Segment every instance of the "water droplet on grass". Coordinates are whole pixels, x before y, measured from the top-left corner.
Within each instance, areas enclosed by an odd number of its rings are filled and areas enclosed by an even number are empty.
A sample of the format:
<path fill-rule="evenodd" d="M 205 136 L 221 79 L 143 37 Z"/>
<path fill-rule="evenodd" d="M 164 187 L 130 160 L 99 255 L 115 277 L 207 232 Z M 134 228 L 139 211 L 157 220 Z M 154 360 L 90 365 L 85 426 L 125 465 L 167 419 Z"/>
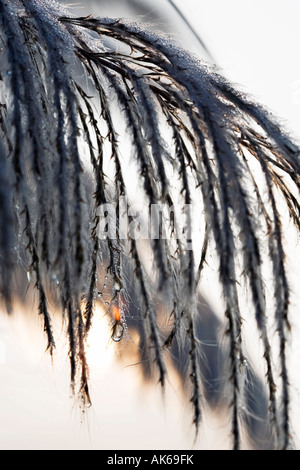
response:
<path fill-rule="evenodd" d="M 119 282 L 117 281 L 115 281 L 114 288 L 116 292 L 120 292 L 121 290 L 121 286 Z"/>
<path fill-rule="evenodd" d="M 121 340 L 122 340 L 124 333 L 124 327 L 122 323 L 121 322 L 117 322 L 114 326 L 113 328 L 112 335 L 112 339 L 114 342 L 118 342 Z"/>

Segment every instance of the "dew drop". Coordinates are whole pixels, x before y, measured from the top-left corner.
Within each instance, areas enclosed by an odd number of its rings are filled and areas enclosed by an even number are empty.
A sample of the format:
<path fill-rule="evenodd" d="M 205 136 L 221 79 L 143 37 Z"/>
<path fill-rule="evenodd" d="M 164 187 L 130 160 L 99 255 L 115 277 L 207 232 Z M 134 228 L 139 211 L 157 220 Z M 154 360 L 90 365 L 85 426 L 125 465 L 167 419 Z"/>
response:
<path fill-rule="evenodd" d="M 116 292 L 120 292 L 121 288 L 121 286 L 119 282 L 117 281 L 115 281 L 114 288 Z"/>
<path fill-rule="evenodd" d="M 114 326 L 113 328 L 112 335 L 112 339 L 114 342 L 118 342 L 122 340 L 124 333 L 124 327 L 122 323 L 121 322 L 117 322 Z"/>
<path fill-rule="evenodd" d="M 102 298 L 103 295 L 102 292 L 98 292 L 98 297 L 101 298 Z"/>
<path fill-rule="evenodd" d="M 106 289 L 107 285 L 105 283 L 103 286 L 103 289 Z"/>
<path fill-rule="evenodd" d="M 6 72 L 6 75 L 9 77 L 13 76 L 12 75 L 12 70 L 11 72 L 10 70 Z"/>
<path fill-rule="evenodd" d="M 109 306 L 109 302 L 105 302 L 105 305 L 108 306 Z"/>
<path fill-rule="evenodd" d="M 58 276 L 56 274 L 52 274 L 51 279 L 57 286 L 61 283 L 60 282 Z"/>

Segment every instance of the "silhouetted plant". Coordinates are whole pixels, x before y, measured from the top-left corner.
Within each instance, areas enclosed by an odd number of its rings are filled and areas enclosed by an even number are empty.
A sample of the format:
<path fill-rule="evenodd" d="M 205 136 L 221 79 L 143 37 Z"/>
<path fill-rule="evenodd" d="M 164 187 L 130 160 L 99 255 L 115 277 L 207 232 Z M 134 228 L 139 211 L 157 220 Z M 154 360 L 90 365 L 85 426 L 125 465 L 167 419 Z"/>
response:
<path fill-rule="evenodd" d="M 56 2 L 43 0 L 0 0 L 1 82 L 0 124 L 1 134 L 0 152 L 1 292 L 9 310 L 15 294 L 14 275 L 24 247 L 28 257 L 21 256 L 28 274 L 33 276 L 39 296 L 38 311 L 43 318 L 50 354 L 55 346 L 48 303 L 51 295 L 59 295 L 63 315 L 67 319 L 72 383 L 75 388 L 78 371 L 82 400 L 90 402 L 85 345 L 99 291 L 99 272 L 104 269 L 111 282 L 110 314 L 116 306 L 120 312 L 115 317 L 120 340 L 126 325 L 126 313 L 122 303 L 130 291 L 123 267 L 129 263 L 132 271 L 131 282 L 140 301 L 139 319 L 145 341 L 147 357 L 155 363 L 162 387 L 166 377 L 165 352 L 183 334 L 191 385 L 195 427 L 199 428 L 203 396 L 203 385 L 200 371 L 201 353 L 195 326 L 198 314 L 197 295 L 209 250 L 217 256 L 230 351 L 229 358 L 234 450 L 241 446 L 240 424 L 244 399 L 247 364 L 243 342 L 243 317 L 252 313 L 241 311 L 237 269 L 242 268 L 242 287 L 249 287 L 252 307 L 263 346 L 266 366 L 270 421 L 276 448 L 287 449 L 290 444 L 289 392 L 286 350 L 290 326 L 288 316 L 290 292 L 286 269 L 279 201 L 283 201 L 298 230 L 300 226 L 298 195 L 300 167 L 299 148 L 266 110 L 238 91 L 213 68 L 207 66 L 163 36 L 148 31 L 141 25 L 110 18 L 70 18 Z M 117 219 L 116 238 L 100 236 L 100 208 L 106 204 L 114 205 L 119 213 L 121 198 L 131 201 L 133 184 L 149 212 L 152 206 L 173 208 L 172 216 L 164 219 L 161 229 L 170 235 L 170 241 L 160 236 L 145 242 L 132 237 L 125 240 L 120 237 L 121 221 Z M 267 318 L 271 306 L 274 315 L 280 344 L 280 372 L 276 374 Z M 173 322 L 168 334 L 164 336 L 159 324 L 157 292 L 164 298 L 164 316 Z M 264 285 L 264 271 L 268 266 L 273 270 L 273 292 L 267 295 Z M 200 241 L 196 244 L 193 235 L 200 228 Z M 134 217 L 126 212 L 127 223 L 134 224 Z M 281 381 L 278 393 L 274 380 Z"/>

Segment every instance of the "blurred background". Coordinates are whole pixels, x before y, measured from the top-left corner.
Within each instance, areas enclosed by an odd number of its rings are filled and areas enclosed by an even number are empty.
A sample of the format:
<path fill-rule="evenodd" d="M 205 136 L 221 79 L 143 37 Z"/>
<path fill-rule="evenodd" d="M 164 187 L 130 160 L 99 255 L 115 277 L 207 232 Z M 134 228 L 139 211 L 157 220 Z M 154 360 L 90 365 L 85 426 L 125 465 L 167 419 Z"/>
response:
<path fill-rule="evenodd" d="M 147 380 L 147 365 L 140 356 L 138 328 L 132 329 L 117 346 L 110 341 L 111 324 L 101 304 L 98 305 L 89 339 L 88 354 L 93 407 L 89 409 L 78 407 L 69 395 L 69 377 L 68 342 L 59 317 L 55 326 L 57 345 L 53 365 L 45 350 L 46 345 L 40 319 L 30 314 L 35 300 L 27 297 L 25 315 L 24 304 L 20 304 L 12 318 L 0 314 L 0 449 L 185 449 L 200 448 L 225 449 L 230 446 L 230 421 L 225 409 L 219 403 L 221 389 L 223 343 L 222 328 L 218 315 L 219 299 L 207 273 L 204 281 L 205 297 L 199 297 L 199 307 L 202 313 L 202 321 L 199 325 L 198 336 L 203 345 L 207 362 L 202 372 L 206 380 L 206 396 L 211 406 L 205 410 L 204 424 L 196 441 L 192 421 L 192 411 L 181 380 L 185 373 L 184 366 L 179 360 L 179 351 L 173 350 L 169 359 L 170 373 L 164 398 L 156 381 Z M 147 28 L 169 33 L 173 39 L 205 61 L 216 63 L 224 75 L 272 111 L 299 141 L 300 134 L 300 61 L 298 57 L 300 4 L 298 0 L 254 0 L 250 3 L 236 0 L 179 0 L 175 2 L 195 30 L 210 53 L 199 43 L 186 24 L 167 0 L 86 0 L 77 3 L 64 2 L 72 15 L 86 16 L 91 13 L 95 16 L 128 17 L 146 24 Z M 259 377 L 249 368 L 252 386 L 248 391 L 248 416 L 244 423 L 249 432 L 244 438 L 248 448 L 257 447 L 268 448 L 271 444 L 263 419 L 267 404 Z M 297 241 L 291 231 L 289 257 L 294 289 L 292 309 L 293 333 L 291 368 L 294 400 L 293 417 L 297 434 L 297 422 L 300 422 L 297 369 L 300 363 L 299 324 L 297 312 L 300 301 L 297 287 L 300 271 L 295 262 Z M 258 416 L 253 421 L 252 413 Z"/>

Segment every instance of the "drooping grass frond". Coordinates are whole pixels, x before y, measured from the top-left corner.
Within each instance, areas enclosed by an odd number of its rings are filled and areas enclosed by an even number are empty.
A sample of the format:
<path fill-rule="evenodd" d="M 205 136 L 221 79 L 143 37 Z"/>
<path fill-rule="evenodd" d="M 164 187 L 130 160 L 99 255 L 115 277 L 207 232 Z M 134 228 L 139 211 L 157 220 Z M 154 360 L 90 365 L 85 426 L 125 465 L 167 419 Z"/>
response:
<path fill-rule="evenodd" d="M 163 37 L 148 31 L 140 25 L 117 19 L 71 18 L 54 1 L 34 0 L 0 1 L 1 80 L 0 85 L 0 223 L 1 294 L 9 307 L 14 293 L 13 274 L 18 268 L 13 252 L 26 248 L 28 272 L 33 275 L 39 295 L 39 312 L 43 317 L 48 346 L 52 353 L 55 344 L 48 305 L 53 295 L 60 299 L 60 307 L 68 324 L 69 350 L 72 385 L 80 377 L 80 391 L 86 403 L 90 403 L 85 343 L 88 332 L 92 327 L 95 304 L 101 297 L 99 275 L 104 272 L 112 287 L 106 311 L 112 315 L 116 306 L 123 308 L 124 298 L 130 306 L 130 289 L 134 289 L 140 305 L 139 316 L 145 347 L 143 355 L 156 365 L 161 385 L 165 383 L 167 370 L 165 359 L 166 350 L 184 334 L 195 423 L 198 430 L 205 390 L 201 374 L 201 346 L 197 338 L 198 294 L 208 253 L 213 251 L 218 263 L 219 281 L 222 288 L 228 346 L 228 375 L 230 386 L 234 448 L 241 447 L 241 425 L 247 388 L 245 369 L 244 319 L 254 314 L 264 353 L 271 426 L 276 447 L 286 449 L 290 444 L 290 401 L 286 350 L 290 325 L 288 316 L 290 293 L 285 259 L 281 213 L 284 206 L 299 231 L 300 219 L 298 198 L 300 167 L 299 148 L 266 110 L 238 91 L 217 72 Z M 280 372 L 274 369 L 274 351 L 271 345 L 269 312 L 273 312 L 280 344 Z M 272 270 L 274 298 L 265 291 L 264 273 L 268 267 Z M 126 311 L 114 318 L 121 338 L 126 321 Z M 251 293 L 247 313 L 241 308 L 241 290 Z M 131 207 L 137 198 L 145 211 L 139 218 Z M 161 325 L 163 318 L 172 318 L 172 324 L 166 336 Z M 112 208 L 116 217 L 103 222 Z M 130 287 L 125 272 L 131 271 Z M 159 307 L 163 298 L 163 314 Z"/>

